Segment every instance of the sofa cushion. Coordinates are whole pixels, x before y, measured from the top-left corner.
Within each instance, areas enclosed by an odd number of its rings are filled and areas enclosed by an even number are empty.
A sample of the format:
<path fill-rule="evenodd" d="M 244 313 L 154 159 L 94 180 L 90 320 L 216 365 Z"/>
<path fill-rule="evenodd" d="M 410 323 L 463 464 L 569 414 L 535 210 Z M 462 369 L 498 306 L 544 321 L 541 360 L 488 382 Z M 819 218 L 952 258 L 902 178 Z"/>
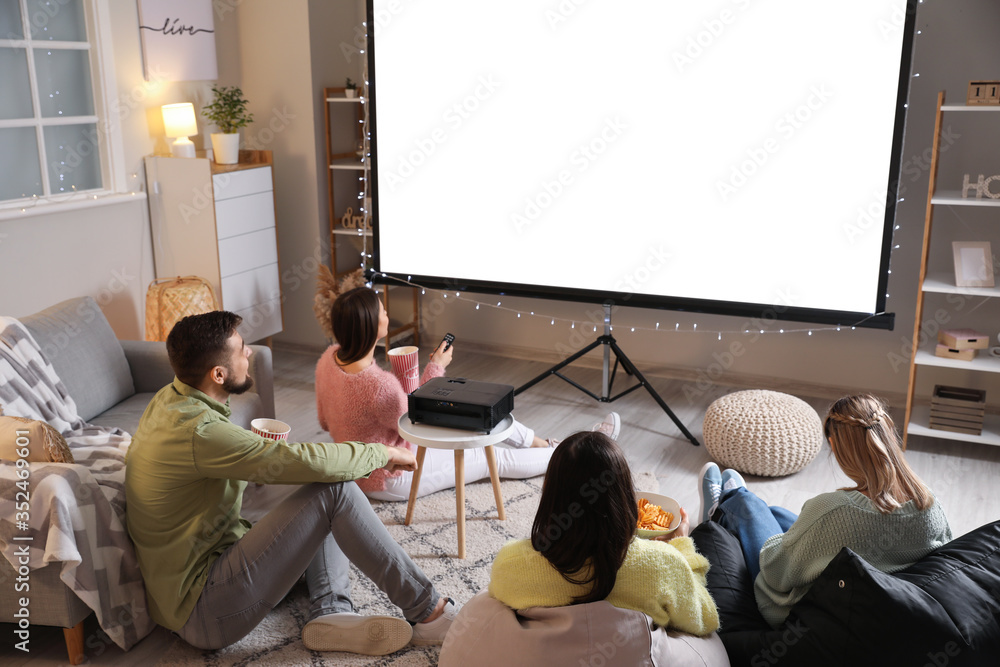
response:
<path fill-rule="evenodd" d="M 155 392 L 145 393 L 134 394 L 110 409 L 90 419 L 89 423 L 102 426 L 117 427 L 130 434 L 134 434 L 138 426 L 139 421 L 149 403 L 155 395 Z"/>
<path fill-rule="evenodd" d="M 133 395 L 106 411 L 91 418 L 88 422 L 97 425 L 120 428 L 130 434 L 134 434 L 138 426 L 139 421 L 156 392 L 141 392 Z M 244 394 L 230 396 L 230 402 L 231 414 L 229 418 L 232 423 L 249 430 L 251 421 L 266 414 L 263 410 L 260 397 L 255 393 L 251 391 Z"/>
<path fill-rule="evenodd" d="M 30 332 L 64 384 L 68 393 L 75 400 L 78 415 L 86 422 L 135 393 L 132 377 L 121 346 L 102 311 L 91 297 L 82 297 L 65 301 L 32 315 L 19 319 Z"/>
<path fill-rule="evenodd" d="M 15 461 L 22 458 L 29 462 L 42 462 L 73 463 L 74 459 L 66 441 L 57 429 L 42 421 L 13 416 L 4 416 L 0 413 L 0 460 Z M 28 456 L 21 456 L 25 451 Z"/>
<path fill-rule="evenodd" d="M 982 527 L 946 544 L 906 570 L 891 576 L 874 568 L 846 547 L 833 559 L 803 599 L 793 607 L 786 622 L 777 630 L 727 626 L 726 619 L 731 616 L 723 605 L 746 605 L 746 596 L 730 596 L 729 588 L 721 588 L 715 560 L 709 574 L 708 586 L 720 607 L 721 635 L 733 664 L 805 665 L 882 664 L 933 664 L 953 666 L 995 664 L 1000 651 L 1000 521 Z M 724 531 L 706 527 L 694 540 L 702 552 L 714 549 L 729 553 L 736 538 Z"/>

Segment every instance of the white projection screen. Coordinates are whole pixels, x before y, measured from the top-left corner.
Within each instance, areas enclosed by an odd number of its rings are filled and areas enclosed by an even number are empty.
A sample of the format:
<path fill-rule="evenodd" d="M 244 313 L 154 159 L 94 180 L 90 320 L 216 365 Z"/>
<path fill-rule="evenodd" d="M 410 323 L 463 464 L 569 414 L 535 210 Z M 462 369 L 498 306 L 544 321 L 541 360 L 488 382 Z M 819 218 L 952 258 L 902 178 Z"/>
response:
<path fill-rule="evenodd" d="M 893 316 L 884 311 L 915 14 L 915 0 L 842 0 L 835 2 L 764 0 L 368 0 L 368 46 L 376 281 L 408 280 L 427 287 L 747 316 L 767 313 L 785 320 L 892 328 Z"/>

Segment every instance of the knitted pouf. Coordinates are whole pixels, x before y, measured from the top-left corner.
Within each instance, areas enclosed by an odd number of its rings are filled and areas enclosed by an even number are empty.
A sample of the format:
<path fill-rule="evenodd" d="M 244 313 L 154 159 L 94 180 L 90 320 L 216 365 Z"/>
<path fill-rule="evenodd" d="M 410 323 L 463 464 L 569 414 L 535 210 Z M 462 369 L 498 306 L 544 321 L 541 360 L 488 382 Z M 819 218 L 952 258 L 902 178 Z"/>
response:
<path fill-rule="evenodd" d="M 728 467 L 748 474 L 773 477 L 788 475 L 799 471 L 811 462 L 820 450 L 823 438 L 821 421 L 815 410 L 804 401 L 788 394 L 764 390 L 745 390 L 726 395 L 713 402 L 706 411 L 703 428 L 704 441 L 709 453 L 723 468 Z"/>

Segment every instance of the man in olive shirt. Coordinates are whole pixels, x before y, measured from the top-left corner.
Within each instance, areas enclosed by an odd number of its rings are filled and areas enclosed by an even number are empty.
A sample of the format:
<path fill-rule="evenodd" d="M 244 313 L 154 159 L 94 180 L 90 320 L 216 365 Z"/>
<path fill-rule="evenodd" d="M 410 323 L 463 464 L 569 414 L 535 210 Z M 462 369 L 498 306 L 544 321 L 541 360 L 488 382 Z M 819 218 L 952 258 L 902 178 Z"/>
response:
<path fill-rule="evenodd" d="M 455 613 L 454 604 L 438 595 L 431 583 L 387 532 L 358 486 L 350 482 L 378 468 L 416 470 L 415 457 L 406 449 L 366 443 L 287 443 L 258 436 L 230 422 L 229 395 L 246 392 L 254 382 L 248 375 L 250 351 L 236 329 L 242 319 L 233 313 L 220 311 L 183 318 L 168 335 L 167 350 L 176 379 L 157 393 L 145 411 L 128 452 L 126 471 L 127 521 L 145 583 L 152 618 L 198 648 L 215 649 L 232 644 L 251 632 L 305 572 L 311 600 L 310 620 L 303 629 L 303 643 L 312 650 L 334 650 L 379 655 L 393 652 L 412 642 L 420 645 L 441 643 Z M 350 599 L 349 561 L 372 579 L 402 611 L 408 622 L 391 616 L 357 616 Z M 304 485 L 253 526 L 241 517 L 242 495 L 249 481 Z"/>

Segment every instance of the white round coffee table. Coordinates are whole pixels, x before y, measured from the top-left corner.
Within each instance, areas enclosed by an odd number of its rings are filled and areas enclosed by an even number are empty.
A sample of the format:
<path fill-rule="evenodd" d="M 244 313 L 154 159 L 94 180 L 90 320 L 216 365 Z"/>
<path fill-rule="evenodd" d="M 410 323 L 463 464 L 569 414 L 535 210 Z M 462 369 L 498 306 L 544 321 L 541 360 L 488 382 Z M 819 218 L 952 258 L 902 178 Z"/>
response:
<path fill-rule="evenodd" d="M 455 450 L 455 479 L 458 537 L 458 558 L 465 558 L 465 510 L 464 477 L 464 450 L 484 447 L 498 512 L 498 519 L 506 520 L 493 446 L 509 437 L 514 429 L 514 418 L 508 414 L 491 432 L 486 433 L 422 424 L 415 424 L 409 420 L 408 413 L 403 413 L 398 422 L 398 433 L 407 441 L 417 446 L 417 469 L 413 474 L 405 521 L 405 526 L 411 523 L 427 448 Z"/>

